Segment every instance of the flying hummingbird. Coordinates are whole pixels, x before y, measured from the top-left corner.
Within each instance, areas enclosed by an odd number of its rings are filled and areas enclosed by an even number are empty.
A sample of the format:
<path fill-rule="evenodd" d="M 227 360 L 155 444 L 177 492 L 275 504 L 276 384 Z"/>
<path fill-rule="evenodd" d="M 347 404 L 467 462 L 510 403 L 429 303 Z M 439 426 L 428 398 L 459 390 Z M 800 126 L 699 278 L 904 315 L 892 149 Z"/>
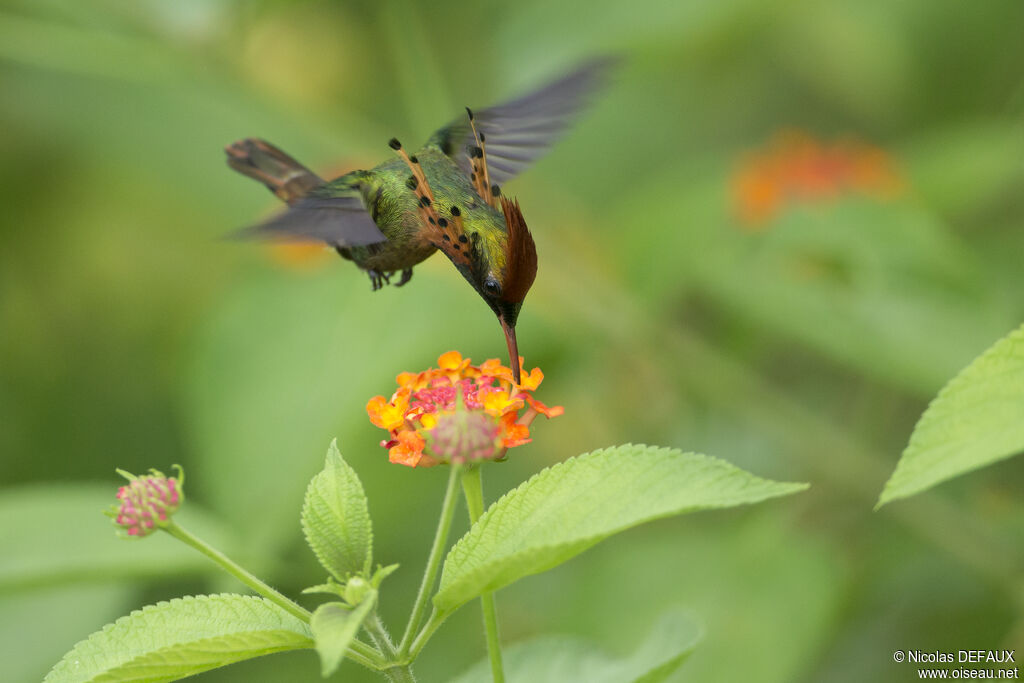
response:
<path fill-rule="evenodd" d="M 237 171 L 261 182 L 290 207 L 269 221 L 244 230 L 243 235 L 279 240 L 322 241 L 370 275 L 372 290 L 378 290 L 400 271 L 395 287 L 409 282 L 413 267 L 440 249 L 496 314 L 505 334 L 515 383 L 520 383 L 520 366 L 515 327 L 522 304 L 535 278 L 537 266 L 535 245 L 517 201 L 502 195 L 501 185 L 524 170 L 556 141 L 602 81 L 611 61 L 598 59 L 519 98 L 475 113 L 467 107 L 465 115 L 435 132 L 421 149 L 410 155 L 396 138 L 388 143 L 397 155 L 370 170 L 356 170 L 327 182 L 275 146 L 258 139 L 246 139 L 226 146 L 228 164 Z"/>

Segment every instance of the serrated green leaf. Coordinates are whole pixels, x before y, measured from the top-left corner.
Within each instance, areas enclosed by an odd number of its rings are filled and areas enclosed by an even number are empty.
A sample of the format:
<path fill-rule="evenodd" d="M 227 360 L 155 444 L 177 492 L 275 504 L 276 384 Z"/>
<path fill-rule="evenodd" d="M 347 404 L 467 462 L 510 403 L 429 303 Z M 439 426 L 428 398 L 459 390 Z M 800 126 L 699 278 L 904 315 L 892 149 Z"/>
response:
<path fill-rule="evenodd" d="M 582 639 L 566 636 L 549 636 L 510 646 L 503 653 L 506 678 L 509 683 L 560 683 L 564 681 L 586 681 L 590 683 L 659 683 L 675 672 L 686 659 L 702 637 L 702 629 L 686 613 L 672 612 L 663 617 L 636 651 L 627 658 L 614 658 L 603 652 L 593 644 Z M 485 683 L 491 681 L 490 661 L 484 659 L 450 683 Z"/>
<path fill-rule="evenodd" d="M 321 659 L 322 675 L 326 677 L 334 673 L 340 664 L 348 647 L 357 634 L 362 624 L 376 603 L 377 592 L 373 591 L 354 609 L 337 601 L 321 604 L 313 613 L 310 626 L 314 636 L 316 649 Z"/>
<path fill-rule="evenodd" d="M 1024 327 L 1023 325 L 983 353 L 946 385 L 928 407 L 918 422 L 895 470 L 883 489 L 877 506 L 915 494 L 951 478 L 993 463 L 1024 450 Z"/>
<path fill-rule="evenodd" d="M 224 594 L 181 598 L 145 607 L 117 620 L 77 644 L 48 674 L 45 681 L 53 683 L 80 683 L 91 681 L 110 683 L 171 681 L 232 663 L 272 653 L 313 647 L 312 635 L 306 624 L 263 598 Z"/>
<path fill-rule="evenodd" d="M 732 507 L 804 490 L 807 484 L 775 482 L 759 478 L 716 458 L 664 448 L 628 444 L 581 455 L 542 471 L 492 505 L 470 531 L 452 547 L 445 561 L 440 588 L 433 601 L 440 611 L 449 612 L 484 592 L 496 590 L 523 577 L 552 568 L 611 535 L 650 520 L 702 509 Z"/>
<path fill-rule="evenodd" d="M 368 572 L 372 562 L 372 530 L 365 493 L 355 471 L 343 460 L 336 446 L 336 441 L 332 441 L 327 454 L 324 469 L 312 479 L 307 490 L 302 513 L 302 526 L 308 543 L 324 568 L 339 580 L 344 581 L 348 576 L 361 572 Z"/>

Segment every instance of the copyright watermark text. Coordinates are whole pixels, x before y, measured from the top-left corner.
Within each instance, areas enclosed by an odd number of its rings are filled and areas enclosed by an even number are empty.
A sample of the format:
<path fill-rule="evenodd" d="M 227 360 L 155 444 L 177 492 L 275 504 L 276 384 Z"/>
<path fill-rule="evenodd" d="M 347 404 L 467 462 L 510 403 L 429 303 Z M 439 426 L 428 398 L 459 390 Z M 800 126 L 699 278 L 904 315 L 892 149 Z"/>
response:
<path fill-rule="evenodd" d="M 1021 678 L 1017 667 L 1015 650 L 977 650 L 931 651 L 910 649 L 893 651 L 892 658 L 896 663 L 946 665 L 941 668 L 918 668 L 915 673 L 918 679 L 984 679 L 1015 680 Z"/>

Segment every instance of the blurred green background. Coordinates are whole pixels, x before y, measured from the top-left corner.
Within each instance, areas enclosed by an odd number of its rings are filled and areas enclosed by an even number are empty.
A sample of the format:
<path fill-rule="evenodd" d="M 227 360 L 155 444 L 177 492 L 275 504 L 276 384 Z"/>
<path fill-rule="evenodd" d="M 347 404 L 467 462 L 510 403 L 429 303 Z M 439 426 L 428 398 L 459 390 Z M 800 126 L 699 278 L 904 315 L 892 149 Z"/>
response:
<path fill-rule="evenodd" d="M 244 136 L 264 136 L 324 175 L 374 164 L 388 156 L 387 139 L 422 140 L 466 106 L 485 106 L 530 88 L 597 53 L 625 56 L 612 82 L 561 145 L 505 190 L 519 197 L 537 241 L 541 268 L 518 325 L 522 353 L 547 374 L 538 398 L 567 407 L 565 417 L 535 425 L 534 442 L 485 474 L 491 498 L 551 463 L 594 448 L 632 440 L 720 456 L 765 477 L 812 482 L 809 493 L 749 509 L 661 521 L 613 539 L 549 574 L 524 580 L 497 594 L 503 638 L 509 642 L 552 631 L 583 635 L 615 653 L 627 652 L 670 605 L 686 606 L 705 624 L 707 636 L 676 678 L 681 681 L 907 681 L 912 667 L 891 662 L 894 649 L 1024 648 L 1024 462 L 1019 457 L 875 513 L 871 508 L 926 403 L 961 367 L 1024 319 L 1020 272 L 1024 241 L 1024 5 L 1019 0 L 866 2 L 699 0 L 651 2 L 320 2 L 3 0 L 0 4 L 0 177 L 5 215 L 0 233 L 0 557 L 0 655 L 7 681 L 36 681 L 78 640 L 130 609 L 187 593 L 241 590 L 167 537 L 121 543 L 99 510 L 114 499 L 115 470 L 185 465 L 192 522 L 291 595 L 323 578 L 298 529 L 302 493 L 334 436 L 370 495 L 378 562 L 402 564 L 383 593 L 383 617 L 398 631 L 411 603 L 431 538 L 445 472 L 390 466 L 363 408 L 370 395 L 391 393 L 396 372 L 425 368 L 451 348 L 480 361 L 506 353 L 494 316 L 442 256 L 420 265 L 410 286 L 370 294 L 368 277 L 336 258 L 224 241 L 223 234 L 277 209 L 273 196 L 225 167 L 221 147 Z M 478 607 L 470 604 L 439 632 L 416 667 L 422 681 L 445 680 L 484 655 Z M 315 680 L 316 656 L 306 652 L 259 659 L 200 676 L 203 681 Z M 344 664 L 338 680 L 376 680 L 356 665 Z"/>

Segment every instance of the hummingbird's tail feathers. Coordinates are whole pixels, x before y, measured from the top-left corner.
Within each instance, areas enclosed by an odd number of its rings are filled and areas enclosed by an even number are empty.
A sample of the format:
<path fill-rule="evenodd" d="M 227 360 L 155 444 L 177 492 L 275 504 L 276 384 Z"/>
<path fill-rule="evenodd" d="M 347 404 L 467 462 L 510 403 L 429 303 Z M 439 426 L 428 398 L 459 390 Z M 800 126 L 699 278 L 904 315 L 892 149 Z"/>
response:
<path fill-rule="evenodd" d="M 322 179 L 283 151 L 261 139 L 249 138 L 228 145 L 225 149 L 229 166 L 235 170 L 262 183 L 283 201 L 293 205 L 308 194 L 313 189 L 325 183 Z"/>
<path fill-rule="evenodd" d="M 293 242 L 323 242 L 335 248 L 367 245 L 386 241 L 386 237 L 381 232 L 366 209 L 361 197 L 357 195 L 323 197 L 315 195 L 298 200 L 287 210 L 266 222 L 237 231 L 233 236 L 240 239 L 258 239 Z"/>
<path fill-rule="evenodd" d="M 567 130 L 576 117 L 608 79 L 609 74 L 619 60 L 614 57 L 602 57 L 584 63 L 568 74 L 516 99 L 471 114 L 470 122 L 460 118 L 436 132 L 427 144 L 438 148 L 469 174 L 476 174 L 474 160 L 481 159 L 486 148 L 486 167 L 491 196 L 480 194 L 486 201 L 491 202 L 498 195 L 493 193 L 494 184 L 503 184 L 520 173 L 542 156 Z M 478 156 L 475 149 L 481 148 Z"/>

